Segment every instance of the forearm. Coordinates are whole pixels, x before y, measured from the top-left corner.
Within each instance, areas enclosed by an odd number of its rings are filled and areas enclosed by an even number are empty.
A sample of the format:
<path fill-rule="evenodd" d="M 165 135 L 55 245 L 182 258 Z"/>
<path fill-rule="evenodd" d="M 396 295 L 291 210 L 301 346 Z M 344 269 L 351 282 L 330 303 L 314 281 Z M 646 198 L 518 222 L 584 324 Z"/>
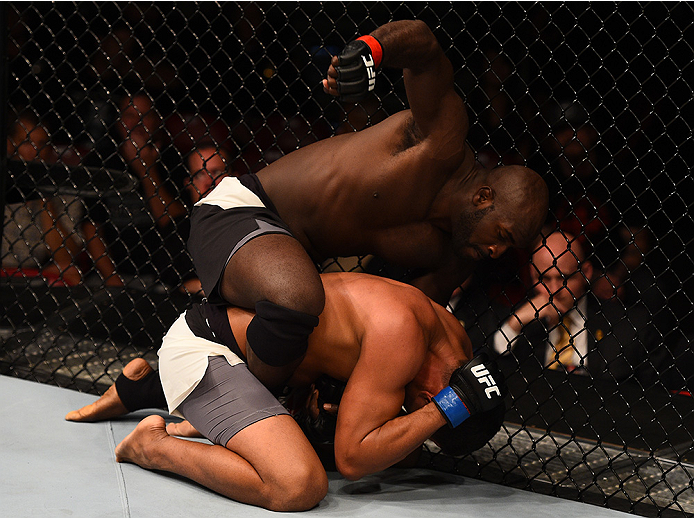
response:
<path fill-rule="evenodd" d="M 386 24 L 373 31 L 370 35 L 377 39 L 383 48 L 383 59 L 380 66 L 395 68 L 416 68 L 427 64 L 433 54 L 440 51 L 435 36 L 424 22 L 417 20 L 405 20 Z"/>
<path fill-rule="evenodd" d="M 395 418 L 378 427 L 357 443 L 346 445 L 340 444 L 340 437 L 336 438 L 335 450 L 337 467 L 342 475 L 351 480 L 357 480 L 369 474 L 380 471 L 392 466 L 406 458 L 418 448 L 440 428 L 448 423 L 433 403 L 429 403 L 422 408 L 412 413 Z"/>
<path fill-rule="evenodd" d="M 452 265 L 450 264 L 435 271 L 415 278 L 409 283 L 418 288 L 430 298 L 439 304 L 445 307 L 449 302 L 454 290 L 462 285 L 473 271 L 475 267 L 475 263 L 471 261 L 466 261 L 456 260 Z"/>
<path fill-rule="evenodd" d="M 517 336 L 522 332 L 524 327 L 534 321 L 540 318 L 540 308 L 536 308 L 534 300 L 529 300 L 520 306 L 508 317 L 494 334 L 492 340 L 492 345 L 495 351 L 499 354 L 503 354 L 511 349 Z"/>

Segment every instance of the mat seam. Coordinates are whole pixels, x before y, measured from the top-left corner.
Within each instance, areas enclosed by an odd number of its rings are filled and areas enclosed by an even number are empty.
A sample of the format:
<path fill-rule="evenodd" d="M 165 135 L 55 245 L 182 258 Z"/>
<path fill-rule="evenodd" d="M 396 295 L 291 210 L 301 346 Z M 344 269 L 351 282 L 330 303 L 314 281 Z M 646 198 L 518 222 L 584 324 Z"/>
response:
<path fill-rule="evenodd" d="M 109 420 L 107 429 L 110 448 L 110 451 L 113 452 L 112 459 L 116 472 L 119 489 L 119 494 L 123 511 L 123 516 L 127 518 L 131 517 L 125 479 L 122 469 L 121 464 L 116 461 L 115 456 L 115 446 L 116 448 L 114 433 L 111 420 L 110 422 Z"/>

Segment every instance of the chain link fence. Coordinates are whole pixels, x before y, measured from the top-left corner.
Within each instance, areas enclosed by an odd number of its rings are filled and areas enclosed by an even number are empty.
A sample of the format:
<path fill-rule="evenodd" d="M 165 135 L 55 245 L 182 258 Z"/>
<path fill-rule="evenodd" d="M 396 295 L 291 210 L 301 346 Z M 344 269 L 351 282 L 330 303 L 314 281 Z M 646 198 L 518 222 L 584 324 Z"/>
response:
<path fill-rule="evenodd" d="M 179 313 L 197 298 L 194 273 L 185 246 L 188 208 L 200 194 L 189 177 L 196 161 L 212 157 L 235 175 L 257 170 L 294 149 L 341 132 L 358 130 L 408 106 L 401 73 L 385 70 L 380 76 L 373 96 L 359 106 L 344 106 L 323 93 L 320 84 L 331 58 L 348 41 L 390 20 L 418 18 L 429 24 L 456 69 L 456 84 L 467 103 L 471 121 L 469 140 L 483 165 L 527 164 L 542 174 L 551 189 L 551 217 L 565 233 L 577 236 L 595 270 L 591 280 L 596 296 L 622 308 L 619 318 L 589 332 L 595 342 L 631 327 L 640 352 L 631 356 L 623 342 L 614 358 L 601 352 L 602 372 L 568 376 L 547 370 L 535 355 L 514 351 L 503 356 L 512 396 L 505 426 L 487 447 L 466 458 L 446 457 L 429 444 L 428 462 L 432 467 L 650 516 L 683 516 L 694 512 L 694 414 L 689 380 L 694 366 L 689 347 L 693 332 L 692 195 L 692 56 L 694 12 L 688 3 L 280 3 L 3 3 L 2 131 L 7 143 L 0 182 L 4 213 L 1 258 L 0 373 L 102 394 L 129 360 L 141 355 L 155 363 L 160 339 Z M 504 320 L 544 278 L 529 275 L 529 251 L 516 251 L 482 267 L 450 304 L 478 348 L 491 347 Z M 356 270 L 406 279 L 408 275 L 370 257 L 337 258 L 323 265 L 324 270 Z M 614 364 L 626 364 L 628 375 L 615 374 Z"/>

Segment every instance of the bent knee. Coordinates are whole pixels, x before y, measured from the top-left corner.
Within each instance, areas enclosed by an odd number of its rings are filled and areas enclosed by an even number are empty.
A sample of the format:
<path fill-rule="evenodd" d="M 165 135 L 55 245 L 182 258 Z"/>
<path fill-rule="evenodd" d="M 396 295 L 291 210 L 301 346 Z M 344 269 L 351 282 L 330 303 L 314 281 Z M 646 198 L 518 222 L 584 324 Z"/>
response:
<path fill-rule="evenodd" d="M 295 470 L 292 475 L 286 479 L 279 485 L 273 488 L 270 509 L 276 511 L 288 512 L 309 510 L 318 505 L 327 494 L 328 490 L 328 481 L 326 472 L 322 467 L 314 468 L 301 469 L 298 474 Z"/>
<path fill-rule="evenodd" d="M 325 303 L 325 294 L 322 282 L 319 277 L 316 282 L 299 282 L 276 295 L 274 302 L 279 305 L 295 311 L 318 317 L 322 313 Z"/>

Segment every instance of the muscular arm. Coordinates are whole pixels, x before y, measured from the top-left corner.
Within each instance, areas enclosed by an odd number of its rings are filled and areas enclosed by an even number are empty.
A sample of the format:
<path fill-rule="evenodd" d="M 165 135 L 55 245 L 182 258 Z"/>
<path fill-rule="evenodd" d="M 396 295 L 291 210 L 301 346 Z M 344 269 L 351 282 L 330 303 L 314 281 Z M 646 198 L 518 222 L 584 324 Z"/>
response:
<path fill-rule="evenodd" d="M 143 195 L 154 220 L 159 228 L 164 228 L 174 219 L 187 213 L 184 205 L 171 194 L 163 182 L 158 168 L 159 154 L 156 146 L 146 141 L 138 133 L 133 132 L 132 137 L 121 144 L 121 152 L 129 165 L 136 173 L 140 179 Z"/>
<path fill-rule="evenodd" d="M 453 79 L 453 68 L 434 35 L 424 22 L 415 20 L 406 20 L 385 24 L 369 34 L 380 42 L 383 52 L 381 67 L 402 69 L 406 88 L 407 97 L 419 134 L 425 139 L 430 137 L 435 146 L 433 152 L 438 160 L 446 160 L 450 159 L 460 162 L 461 156 L 465 151 L 464 142 L 467 135 L 469 123 L 464 102 L 455 91 Z M 328 71 L 328 77 L 323 82 L 325 92 L 336 97 L 340 95 L 338 85 L 338 73 L 339 57 L 334 55 Z"/>
<path fill-rule="evenodd" d="M 354 480 L 389 467 L 404 459 L 428 438 L 446 422 L 433 403 L 427 404 L 422 408 L 408 415 L 399 416 L 405 397 L 405 386 L 414 378 L 422 364 L 427 347 L 422 327 L 412 313 L 403 316 L 395 310 L 388 315 L 399 314 L 396 322 L 392 320 L 386 325 L 379 323 L 379 332 L 365 338 L 362 344 L 362 353 L 349 381 L 340 405 L 335 440 L 335 458 L 338 469 L 345 478 Z M 387 318 L 386 313 L 372 315 L 375 319 Z"/>
<path fill-rule="evenodd" d="M 464 260 L 457 257 L 451 252 L 448 258 L 441 267 L 429 273 L 423 275 L 412 280 L 411 284 L 418 288 L 430 298 L 439 304 L 445 307 L 448 303 L 454 290 L 463 284 L 473 271 L 475 267 L 475 262 L 471 260 Z"/>
<path fill-rule="evenodd" d="M 404 78 L 408 101 L 417 125 L 424 136 L 452 132 L 460 135 L 451 135 L 451 137 L 463 137 L 453 145 L 460 149 L 468 132 L 468 119 L 464 103 L 455 91 L 453 77 L 453 68 L 434 35 L 424 22 L 407 20 L 391 23 L 381 26 L 370 34 L 381 42 L 384 52 L 382 66 L 403 69 Z"/>

